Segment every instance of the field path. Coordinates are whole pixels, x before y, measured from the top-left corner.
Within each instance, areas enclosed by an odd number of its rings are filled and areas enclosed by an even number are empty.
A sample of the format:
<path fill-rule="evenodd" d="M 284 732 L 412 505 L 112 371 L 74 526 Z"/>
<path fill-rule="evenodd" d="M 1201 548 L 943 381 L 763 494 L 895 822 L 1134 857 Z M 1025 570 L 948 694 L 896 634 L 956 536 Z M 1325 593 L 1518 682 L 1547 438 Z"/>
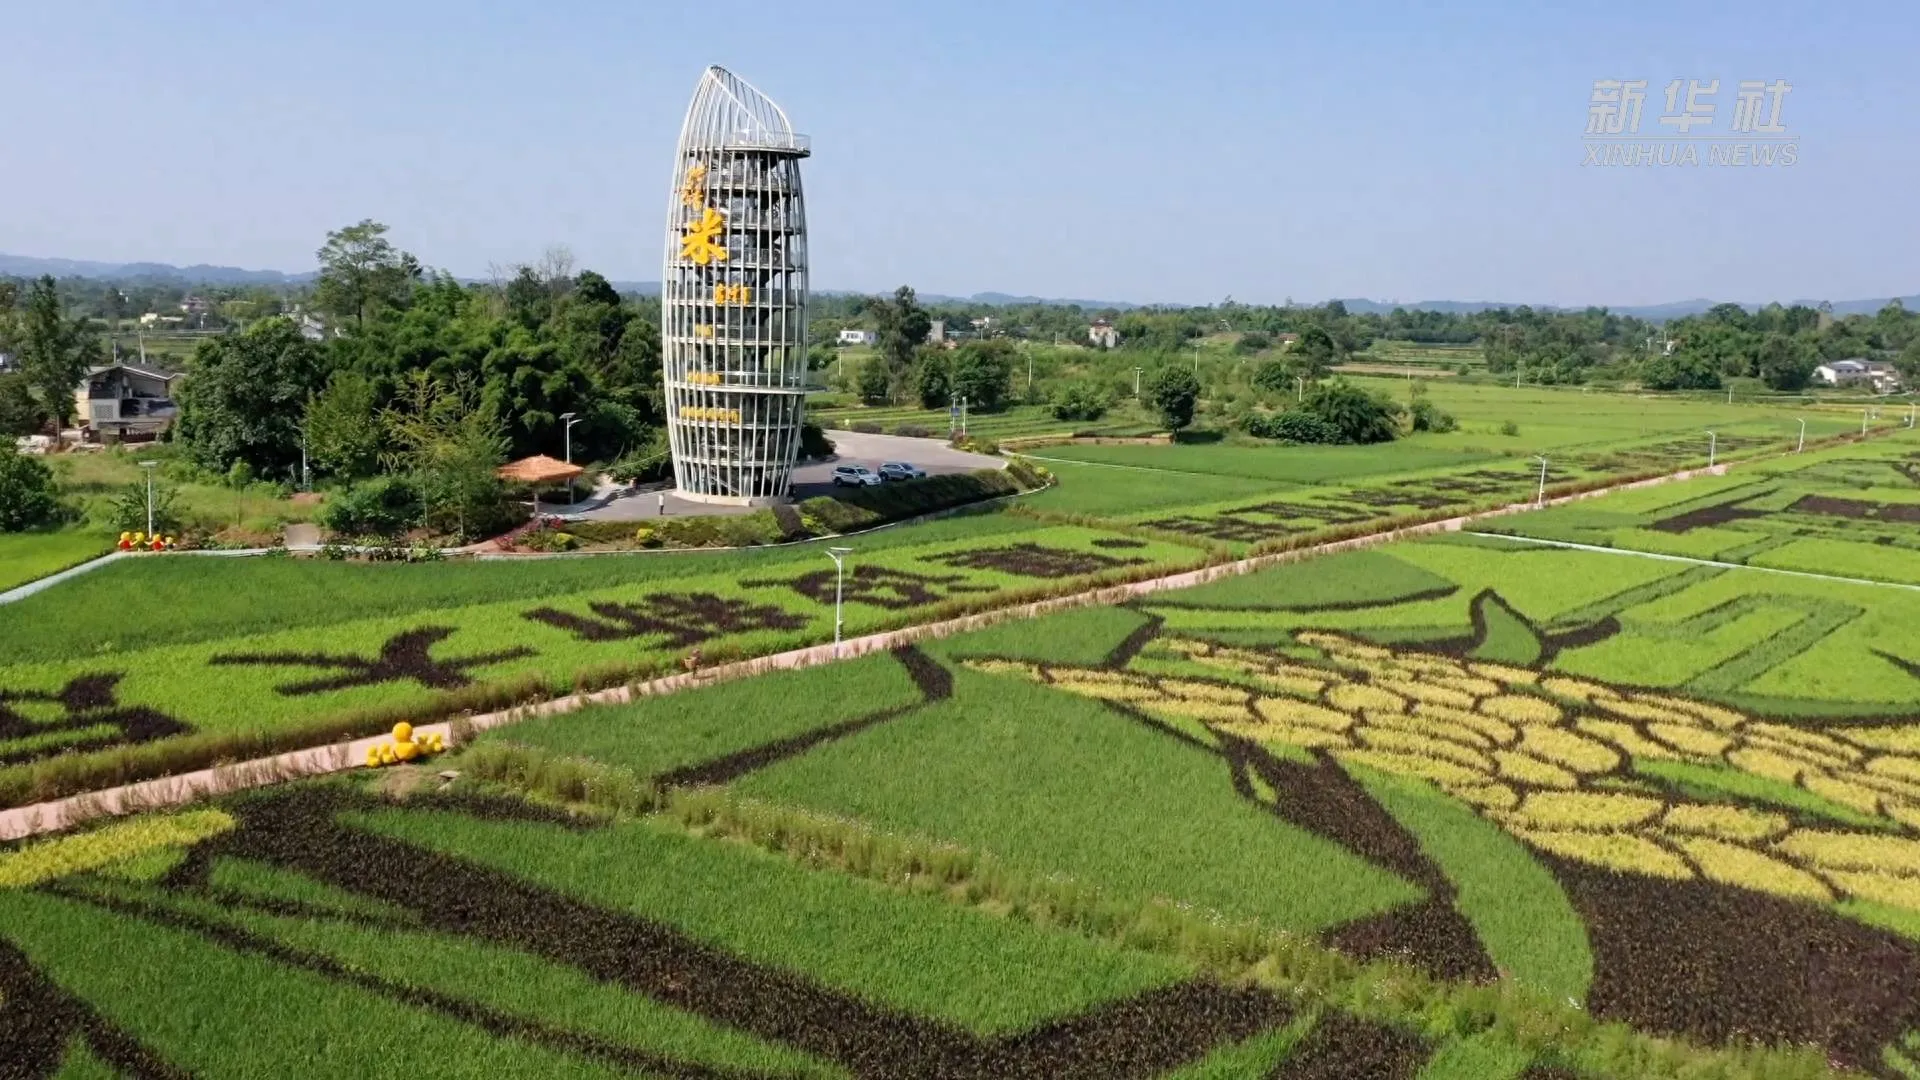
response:
<path fill-rule="evenodd" d="M 1920 585 L 1860 578 L 1813 572 L 1719 561 L 1687 556 L 1539 538 L 1516 534 L 1469 532 L 1469 535 L 1586 552 L 1617 555 L 1737 570 L 1744 570 L 1838 583 L 1920 591 Z"/>

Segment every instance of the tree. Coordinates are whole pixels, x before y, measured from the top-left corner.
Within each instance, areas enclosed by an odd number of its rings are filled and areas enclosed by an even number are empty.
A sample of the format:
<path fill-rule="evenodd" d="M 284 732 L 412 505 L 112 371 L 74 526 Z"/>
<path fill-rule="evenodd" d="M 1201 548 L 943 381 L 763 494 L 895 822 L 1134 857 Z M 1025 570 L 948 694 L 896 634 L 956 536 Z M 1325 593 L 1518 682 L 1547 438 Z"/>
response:
<path fill-rule="evenodd" d="M 1311 325 L 1301 332 L 1298 343 L 1291 352 L 1296 363 L 1307 378 L 1314 379 L 1324 377 L 1328 370 L 1342 358 L 1340 347 L 1328 330 L 1318 325 Z"/>
<path fill-rule="evenodd" d="M 1777 390 L 1797 390 L 1806 387 L 1814 365 L 1790 336 L 1779 332 L 1770 332 L 1763 338 L 1757 350 L 1757 365 L 1759 376 L 1768 387 Z"/>
<path fill-rule="evenodd" d="M 887 403 L 890 387 L 890 376 L 885 358 L 877 353 L 867 357 L 861 362 L 857 377 L 857 391 L 864 404 L 879 405 Z"/>
<path fill-rule="evenodd" d="M 890 299 L 875 300 L 870 309 L 877 330 L 877 349 L 888 378 L 887 396 L 891 397 L 904 389 L 913 367 L 914 351 L 927 340 L 931 330 L 931 318 L 918 303 L 913 288 L 902 284 Z"/>
<path fill-rule="evenodd" d="M 313 464 L 327 474 L 346 479 L 356 479 L 372 475 L 378 467 L 383 431 L 378 414 L 377 395 L 373 383 L 355 371 L 335 371 L 325 389 L 310 399 L 306 408 L 303 427 L 308 454 Z"/>
<path fill-rule="evenodd" d="M 938 347 L 922 347 L 918 352 L 919 357 L 916 379 L 916 391 L 921 407 L 927 409 L 941 408 L 948 405 L 953 395 L 947 351 Z"/>
<path fill-rule="evenodd" d="M 1013 343 L 1003 338 L 984 341 L 967 341 L 954 350 L 948 365 L 952 393 L 965 399 L 970 411 L 991 412 L 1001 409 L 1010 395 L 1015 348 Z"/>
<path fill-rule="evenodd" d="M 271 318 L 254 324 L 243 332 L 205 341 L 198 347 L 179 394 L 181 412 L 177 434 L 196 463 L 225 473 L 237 461 L 245 461 L 257 476 L 293 476 L 301 459 L 302 418 L 308 401 L 325 386 L 327 373 L 321 350 L 287 318 Z"/>
<path fill-rule="evenodd" d="M 1643 387 L 1653 390 L 1696 389 L 1718 389 L 1721 384 L 1720 372 L 1714 368 L 1711 362 L 1702 355 L 1683 353 L 1654 356 L 1641 365 L 1640 377 Z"/>
<path fill-rule="evenodd" d="M 66 516 L 58 497 L 58 490 L 52 471 L 39 459 L 18 452 L 12 439 L 2 439 L 0 443 L 0 532 L 14 532 L 57 523 Z"/>
<path fill-rule="evenodd" d="M 22 377 L 38 398 L 40 410 L 54 421 L 56 429 L 64 427 L 74 408 L 76 389 L 85 377 L 89 366 L 101 360 L 99 341 L 85 318 L 65 318 L 56 284 L 52 276 L 43 276 L 28 287 L 25 307 L 12 334 Z"/>
<path fill-rule="evenodd" d="M 1256 370 L 1252 380 L 1254 387 L 1274 393 L 1290 393 L 1296 390 L 1296 378 L 1301 375 L 1300 367 L 1288 358 L 1265 360 Z"/>
<path fill-rule="evenodd" d="M 1399 435 L 1398 406 L 1343 379 L 1337 378 L 1313 387 L 1305 396 L 1300 409 L 1319 418 L 1340 433 L 1341 441 L 1351 443 L 1375 443 L 1391 441 Z"/>
<path fill-rule="evenodd" d="M 489 532 L 510 520 L 511 512 L 496 470 L 505 461 L 508 443 L 499 418 L 480 406 L 480 393 L 470 379 L 436 380 L 423 370 L 411 374 L 395 404 L 382 411 L 389 449 L 382 458 L 390 470 L 410 473 L 420 492 L 426 525 L 464 539 L 473 534 Z"/>
<path fill-rule="evenodd" d="M 1052 403 L 1051 410 L 1055 419 L 1070 421 L 1088 421 L 1100 419 L 1109 407 L 1109 398 L 1099 386 L 1090 382 L 1081 381 L 1069 384 Z"/>
<path fill-rule="evenodd" d="M 0 374 L 0 439 L 10 444 L 13 437 L 34 434 L 43 428 L 46 413 L 32 393 L 28 381 L 23 374 Z"/>
<path fill-rule="evenodd" d="M 1172 431 L 1177 432 L 1189 426 L 1192 422 L 1200 391 L 1198 379 L 1188 367 L 1177 364 L 1162 368 L 1154 377 L 1148 393 L 1164 424 Z"/>
<path fill-rule="evenodd" d="M 412 255 L 396 248 L 384 237 L 389 227 L 366 218 L 360 222 L 329 233 L 325 244 L 315 253 L 321 268 L 315 291 L 315 302 L 321 309 L 342 318 L 352 318 L 356 329 L 363 329 L 368 315 L 385 308 L 404 307 L 411 294 L 412 284 L 421 277 L 421 268 Z"/>

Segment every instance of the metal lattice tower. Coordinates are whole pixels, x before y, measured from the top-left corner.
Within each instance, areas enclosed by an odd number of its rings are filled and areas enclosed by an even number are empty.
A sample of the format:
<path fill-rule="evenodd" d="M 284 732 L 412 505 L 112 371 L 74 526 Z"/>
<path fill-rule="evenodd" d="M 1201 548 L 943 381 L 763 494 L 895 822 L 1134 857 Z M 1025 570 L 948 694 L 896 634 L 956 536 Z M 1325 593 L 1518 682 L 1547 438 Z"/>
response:
<path fill-rule="evenodd" d="M 677 147 L 667 225 L 662 291 L 663 362 L 676 485 L 683 496 L 713 502 L 765 504 L 785 499 L 799 448 L 805 398 L 807 274 L 804 210 L 799 161 L 809 154 L 808 139 L 795 133 L 781 108 L 742 79 L 715 65 L 704 72 L 687 112 Z"/>

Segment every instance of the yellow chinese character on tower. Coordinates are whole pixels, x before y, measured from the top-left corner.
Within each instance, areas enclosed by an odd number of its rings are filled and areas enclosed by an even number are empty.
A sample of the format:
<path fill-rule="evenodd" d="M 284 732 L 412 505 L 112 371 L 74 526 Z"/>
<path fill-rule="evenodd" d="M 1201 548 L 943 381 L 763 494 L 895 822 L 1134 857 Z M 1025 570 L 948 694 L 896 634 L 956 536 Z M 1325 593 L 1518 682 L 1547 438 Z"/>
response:
<path fill-rule="evenodd" d="M 681 191 L 681 198 L 685 206 L 696 209 L 703 207 L 705 200 L 705 179 L 708 171 L 704 164 L 694 164 L 686 173 Z"/>
<path fill-rule="evenodd" d="M 704 211 L 700 219 L 687 225 L 681 241 L 680 257 L 701 266 L 714 262 L 727 260 L 729 254 L 719 240 L 719 234 L 724 227 L 724 217 L 717 211 L 708 206 Z"/>

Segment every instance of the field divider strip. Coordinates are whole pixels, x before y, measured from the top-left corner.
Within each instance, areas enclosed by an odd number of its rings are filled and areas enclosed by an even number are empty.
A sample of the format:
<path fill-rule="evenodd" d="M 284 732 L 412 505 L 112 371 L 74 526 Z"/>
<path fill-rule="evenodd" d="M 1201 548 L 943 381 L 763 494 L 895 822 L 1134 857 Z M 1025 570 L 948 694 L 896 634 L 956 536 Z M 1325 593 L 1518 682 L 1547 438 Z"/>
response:
<path fill-rule="evenodd" d="M 128 552 L 115 550 L 52 574 L 28 582 L 0 593 L 0 605 L 24 599 L 56 584 L 99 568 L 109 563 L 128 556 Z"/>
<path fill-rule="evenodd" d="M 1705 475 L 1725 475 L 1728 465 L 1688 470 L 1551 498 L 1542 503 L 1526 502 L 1280 552 L 1269 553 L 1134 582 L 1104 586 L 1082 592 L 859 637 L 720 665 L 711 668 L 415 727 L 418 734 L 438 734 L 453 745 L 457 728 L 476 733 L 538 716 L 563 714 L 598 704 L 618 704 L 775 671 L 799 670 L 993 626 L 1078 608 L 1113 605 L 1159 592 L 1183 589 L 1319 556 L 1363 549 L 1424 535 L 1464 531 L 1473 522 L 1601 496 L 1615 490 L 1633 490 Z M 63 830 L 93 819 L 175 806 L 237 790 L 364 767 L 368 750 L 389 738 L 381 735 L 319 746 L 0 811 L 0 841 Z"/>
<path fill-rule="evenodd" d="M 1681 555 L 1533 537 L 1520 534 L 1469 532 L 1469 535 L 1586 552 L 1609 554 L 1737 570 L 1746 570 L 1837 583 L 1899 589 L 1920 592 L 1920 584 L 1885 581 L 1713 560 Z"/>

